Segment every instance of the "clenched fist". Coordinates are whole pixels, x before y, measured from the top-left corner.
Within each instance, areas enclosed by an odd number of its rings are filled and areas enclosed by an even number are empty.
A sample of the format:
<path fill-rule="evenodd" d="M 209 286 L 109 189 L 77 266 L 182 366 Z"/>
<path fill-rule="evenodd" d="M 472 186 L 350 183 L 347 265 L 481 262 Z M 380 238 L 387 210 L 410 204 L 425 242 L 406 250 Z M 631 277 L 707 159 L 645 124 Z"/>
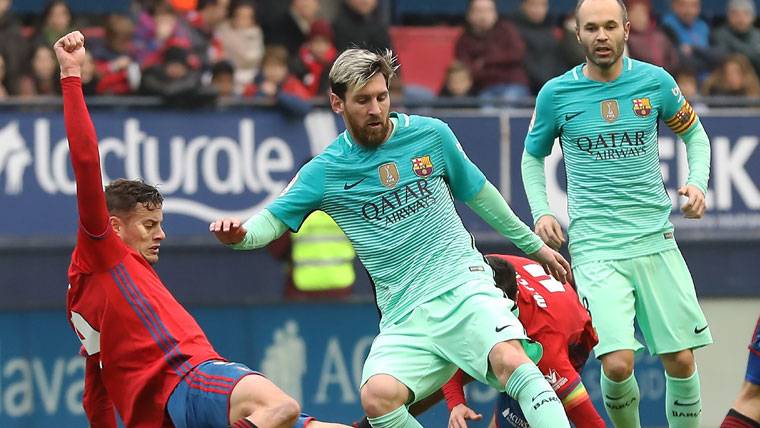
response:
<path fill-rule="evenodd" d="M 62 37 L 54 43 L 54 50 L 60 65 L 61 73 L 61 78 L 74 76 L 81 77 L 81 69 L 85 59 L 84 36 L 80 31 L 73 31 Z"/>

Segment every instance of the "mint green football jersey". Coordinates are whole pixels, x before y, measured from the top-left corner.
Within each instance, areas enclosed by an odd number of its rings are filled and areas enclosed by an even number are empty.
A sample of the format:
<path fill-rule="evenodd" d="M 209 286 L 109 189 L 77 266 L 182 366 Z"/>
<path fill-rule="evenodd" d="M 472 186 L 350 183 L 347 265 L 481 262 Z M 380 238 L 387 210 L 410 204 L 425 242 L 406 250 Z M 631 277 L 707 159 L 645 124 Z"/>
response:
<path fill-rule="evenodd" d="M 612 82 L 599 82 L 588 79 L 583 73 L 584 65 L 580 65 L 546 83 L 538 95 L 532 123 L 525 141 L 525 150 L 533 156 L 544 157 L 550 154 L 555 138 L 559 137 L 566 167 L 569 223 L 569 248 L 574 266 L 594 260 L 613 260 L 645 255 L 677 247 L 673 235 L 673 226 L 669 220 L 672 204 L 664 186 L 658 154 L 658 127 L 661 120 L 680 136 L 699 124 L 699 120 L 672 77 L 660 67 L 624 57 L 622 74 Z"/>
<path fill-rule="evenodd" d="M 392 135 L 377 149 L 368 149 L 354 142 L 349 132 L 345 130 L 320 154 L 303 166 L 286 190 L 267 209 L 291 229 L 296 231 L 310 211 L 321 210 L 330 215 L 343 230 L 373 280 L 377 303 L 382 315 L 381 328 L 398 320 L 419 305 L 472 280 L 493 281 L 492 272 L 474 245 L 473 237 L 468 233 L 455 209 L 454 198 L 463 201 L 471 200 L 483 187 L 486 180 L 483 174 L 466 156 L 455 136 L 446 124 L 438 119 L 391 112 L 391 119 L 394 125 Z"/>

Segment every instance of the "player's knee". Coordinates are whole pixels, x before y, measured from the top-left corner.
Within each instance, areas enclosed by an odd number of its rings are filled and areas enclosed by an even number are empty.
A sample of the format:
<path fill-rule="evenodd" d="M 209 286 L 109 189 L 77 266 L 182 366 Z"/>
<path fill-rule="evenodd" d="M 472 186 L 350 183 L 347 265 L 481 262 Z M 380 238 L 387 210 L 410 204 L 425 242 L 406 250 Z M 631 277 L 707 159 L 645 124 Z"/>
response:
<path fill-rule="evenodd" d="M 661 355 L 662 362 L 666 371 L 669 376 L 679 378 L 687 378 L 693 374 L 696 368 L 694 356 L 692 351 L 687 349 L 679 352 L 665 354 Z"/>
<path fill-rule="evenodd" d="M 409 394 L 405 386 L 392 377 L 387 375 L 377 375 L 370 378 L 361 390 L 361 401 L 363 409 L 368 417 L 378 417 L 386 414 L 398 408 L 406 402 Z"/>
<path fill-rule="evenodd" d="M 273 416 L 276 420 L 274 426 L 292 426 L 296 423 L 301 412 L 300 404 L 296 400 L 289 396 L 285 396 L 276 403 L 273 407 Z"/>
<path fill-rule="evenodd" d="M 616 382 L 620 382 L 626 380 L 632 375 L 634 367 L 634 362 L 632 356 L 630 357 L 625 354 L 614 353 L 602 356 L 602 365 L 604 373 L 607 378 Z"/>
<path fill-rule="evenodd" d="M 499 343 L 493 347 L 489 355 L 489 363 L 493 372 L 501 382 L 506 383 L 509 377 L 517 368 L 523 364 L 532 362 L 525 352 L 519 340 L 512 340 Z"/>

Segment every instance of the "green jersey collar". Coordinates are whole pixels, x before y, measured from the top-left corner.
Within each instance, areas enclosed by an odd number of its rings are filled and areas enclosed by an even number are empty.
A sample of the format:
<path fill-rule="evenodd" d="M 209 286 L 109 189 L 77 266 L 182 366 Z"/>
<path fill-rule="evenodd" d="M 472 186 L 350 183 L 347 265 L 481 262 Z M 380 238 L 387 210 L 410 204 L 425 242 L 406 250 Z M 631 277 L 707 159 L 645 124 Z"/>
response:
<path fill-rule="evenodd" d="M 585 81 L 603 84 L 607 84 L 616 82 L 622 78 L 626 72 L 630 71 L 633 67 L 633 60 L 629 57 L 623 55 L 623 66 L 620 75 L 615 79 L 611 81 L 607 82 L 602 82 L 594 80 L 589 78 L 583 73 L 583 69 L 586 65 L 585 62 L 576 66 L 576 67 L 572 69 L 572 75 L 576 81 Z"/>
<path fill-rule="evenodd" d="M 391 133 L 385 141 L 380 147 L 381 147 L 392 139 L 398 127 L 408 127 L 410 122 L 409 116 L 405 114 L 397 112 L 390 112 L 389 117 L 392 124 L 392 128 Z M 354 147 L 365 150 L 363 146 L 354 142 L 352 137 L 348 129 L 345 129 L 341 136 L 344 142 L 350 147 Z"/>

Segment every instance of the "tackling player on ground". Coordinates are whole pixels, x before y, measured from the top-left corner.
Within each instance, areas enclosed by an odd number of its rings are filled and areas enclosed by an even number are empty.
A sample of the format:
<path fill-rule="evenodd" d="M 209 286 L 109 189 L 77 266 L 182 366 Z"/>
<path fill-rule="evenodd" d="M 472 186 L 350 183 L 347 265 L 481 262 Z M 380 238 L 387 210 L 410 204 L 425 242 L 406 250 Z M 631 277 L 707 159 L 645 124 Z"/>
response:
<path fill-rule="evenodd" d="M 749 354 L 745 378 L 740 392 L 735 401 L 732 409 L 730 410 L 722 423 L 720 428 L 760 428 L 760 317 L 759 317 L 754 330 L 751 342 L 749 346 Z"/>
<path fill-rule="evenodd" d="M 308 416 L 299 415 L 299 405 L 266 378 L 243 365 L 226 361 L 215 351 L 194 319 L 172 296 L 151 266 L 158 261 L 160 245 L 165 236 L 162 226 L 162 197 L 156 188 L 136 180 L 116 180 L 103 190 L 97 138 L 82 93 L 80 76 L 85 54 L 83 35 L 76 30 L 57 41 L 54 47 L 61 69 L 64 118 L 76 183 L 79 218 L 78 235 L 68 274 L 70 284 L 67 295 L 67 307 L 71 325 L 82 343 L 86 359 L 83 404 L 90 426 L 97 428 L 117 428 L 116 410 L 127 428 L 186 427 L 250 428 L 307 426 L 311 428 L 343 426 L 313 422 Z"/>
<path fill-rule="evenodd" d="M 575 292 L 569 284 L 563 284 L 545 273 L 541 267 L 533 261 L 522 257 L 503 255 L 487 255 L 486 259 L 493 270 L 496 284 L 517 305 L 512 308 L 525 328 L 529 337 L 542 344 L 545 353 L 537 365 L 561 400 L 571 422 L 578 428 L 602 428 L 606 425 L 595 408 L 580 378 L 580 374 L 597 339 L 587 312 L 581 305 Z M 445 397 L 450 413 L 449 428 L 464 428 L 467 420 L 479 420 L 483 417 L 466 406 L 462 386 L 473 379 L 459 370 L 443 388 L 432 397 L 411 407 L 410 412 L 417 416 Z M 505 394 L 500 394 L 496 404 L 490 427 L 524 427 L 528 425 L 518 403 Z M 356 425 L 360 428 L 367 427 L 366 418 Z"/>
<path fill-rule="evenodd" d="M 494 271 L 496 285 L 512 300 L 516 302 L 517 317 L 525 327 L 529 337 L 543 345 L 544 353 L 537 366 L 554 389 L 561 401 L 570 420 L 576 428 L 605 428 L 605 423 L 596 410 L 582 382 L 580 374 L 597 339 L 588 313 L 581 305 L 576 294 L 570 284 L 563 284 L 544 272 L 541 266 L 531 260 L 521 257 L 506 255 L 488 255 L 486 259 Z M 463 373 L 459 370 L 442 389 L 450 412 L 449 428 L 466 428 L 466 419 L 472 419 L 476 414 L 467 407 L 463 391 L 463 384 L 472 379 L 463 379 Z M 519 404 L 506 394 L 500 394 L 489 427 L 524 427 L 528 425 Z"/>
<path fill-rule="evenodd" d="M 689 169 L 688 180 L 677 192 L 689 200 L 681 207 L 685 217 L 696 219 L 703 217 L 710 162 L 710 142 L 696 114 L 672 78 L 664 69 L 622 56 L 630 25 L 622 0 L 580 0 L 576 8 L 577 35 L 588 61 L 549 81 L 538 94 L 532 124 L 526 138 L 522 164 L 523 179 L 538 234 L 555 249 L 564 243 L 561 227 L 548 207 L 543 159 L 551 153 L 555 138 L 559 137 L 566 165 L 569 218 L 569 247 L 578 294 L 590 311 L 600 341 L 594 352 L 602 363 L 601 386 L 607 412 L 617 427 L 639 427 L 639 391 L 633 372 L 634 352 L 643 347 L 634 337 L 634 317 L 640 326 L 650 352 L 660 356 L 666 371 L 666 412 L 670 427 L 698 427 L 701 410 L 700 387 L 693 349 L 712 343 L 709 328 L 699 305 L 690 273 L 678 248 L 669 218 L 672 202 L 664 187 L 658 155 L 658 128 L 660 119 L 685 142 Z"/>
<path fill-rule="evenodd" d="M 332 111 L 342 115 L 347 129 L 324 151 L 305 165 L 278 199 L 243 225 L 236 219 L 221 219 L 211 224 L 209 229 L 224 243 L 236 249 L 261 248 L 289 229 L 297 231 L 308 212 L 319 209 L 330 215 L 345 232 L 374 282 L 377 304 L 381 312 L 380 332 L 374 341 L 362 371 L 361 402 L 373 428 L 421 427 L 405 407 L 437 391 L 459 367 L 475 378 L 515 397 L 526 410 L 526 417 L 534 427 L 569 427 L 559 399 L 530 359 L 538 360 L 539 345 L 528 341 L 520 322 L 508 310 L 513 304 L 494 288 L 492 271 L 478 251 L 455 210 L 453 197 L 464 202 L 493 227 L 563 280 L 570 266 L 515 216 L 499 192 L 465 155 L 454 134 L 444 122 L 433 118 L 390 112 L 389 83 L 396 71 L 391 51 L 380 54 L 361 49 L 349 49 L 341 54 L 329 72 Z"/>

